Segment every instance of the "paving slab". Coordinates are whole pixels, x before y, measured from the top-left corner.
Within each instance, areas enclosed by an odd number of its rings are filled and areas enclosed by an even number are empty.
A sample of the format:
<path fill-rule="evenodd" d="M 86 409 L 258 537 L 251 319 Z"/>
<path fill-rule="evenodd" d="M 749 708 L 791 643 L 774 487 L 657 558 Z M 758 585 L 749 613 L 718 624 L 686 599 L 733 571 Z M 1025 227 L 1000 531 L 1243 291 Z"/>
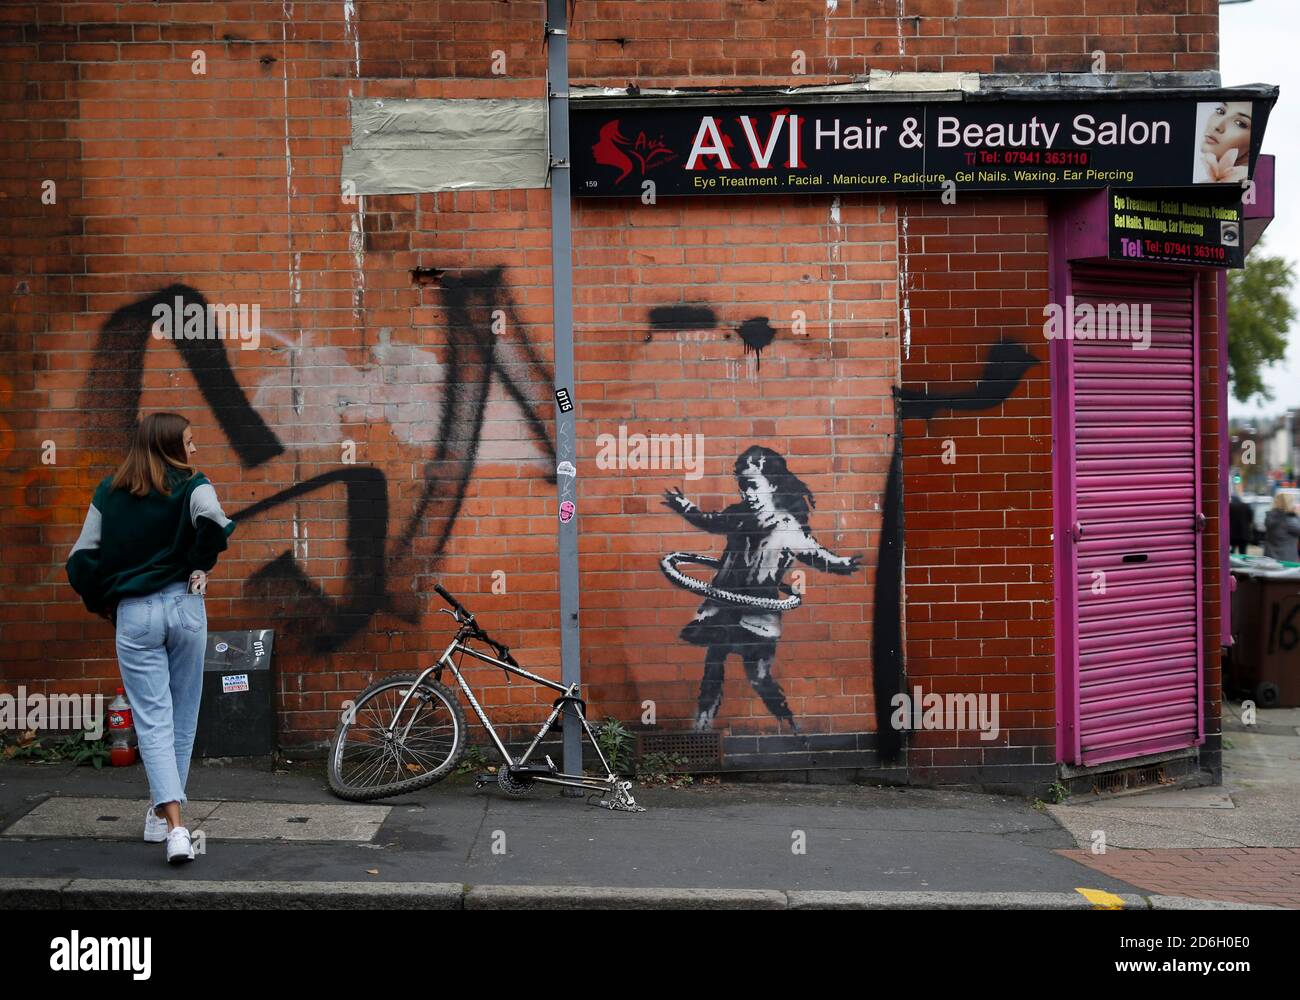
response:
<path fill-rule="evenodd" d="M 141 841 L 145 812 L 149 804 L 148 798 L 134 799 L 71 796 L 48 798 L 0 831 L 0 837 L 96 838 Z M 193 800 L 186 804 L 187 821 L 196 829 L 220 804 L 214 801 Z"/>
<path fill-rule="evenodd" d="M 343 804 L 322 804 L 191 800 L 185 807 L 185 821 L 192 833 L 201 832 L 210 840 L 372 841 L 390 811 L 390 807 Z M 86 797 L 54 797 L 45 801 L 0 832 L 3 837 L 82 838 L 142 841 L 145 800 Z"/>

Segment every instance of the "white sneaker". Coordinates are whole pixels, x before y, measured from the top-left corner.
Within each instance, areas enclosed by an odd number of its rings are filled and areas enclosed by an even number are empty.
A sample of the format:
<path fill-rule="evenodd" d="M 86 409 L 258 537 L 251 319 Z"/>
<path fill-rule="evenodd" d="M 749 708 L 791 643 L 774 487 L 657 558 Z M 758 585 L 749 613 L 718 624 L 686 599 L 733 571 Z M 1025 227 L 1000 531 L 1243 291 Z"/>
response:
<path fill-rule="evenodd" d="M 148 806 L 145 817 L 143 840 L 149 843 L 159 843 L 166 840 L 168 831 L 167 821 L 163 818 L 157 816 L 153 806 Z"/>
<path fill-rule="evenodd" d="M 175 827 L 167 835 L 166 849 L 167 861 L 172 864 L 180 864 L 194 860 L 195 856 L 189 832 L 186 827 Z"/>

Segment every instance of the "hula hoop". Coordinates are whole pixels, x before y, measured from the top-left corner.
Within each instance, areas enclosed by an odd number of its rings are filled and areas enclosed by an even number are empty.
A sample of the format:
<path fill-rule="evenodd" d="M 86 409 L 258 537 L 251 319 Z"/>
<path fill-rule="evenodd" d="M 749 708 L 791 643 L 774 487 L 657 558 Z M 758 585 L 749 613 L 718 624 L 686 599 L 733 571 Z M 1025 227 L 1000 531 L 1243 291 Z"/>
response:
<path fill-rule="evenodd" d="M 720 589 L 709 583 L 691 577 L 677 569 L 677 563 L 692 563 L 716 568 L 721 565 L 721 559 L 688 552 L 673 552 L 663 557 L 660 564 L 662 570 L 669 580 L 679 587 L 721 602 L 737 606 L 758 608 L 764 610 L 780 612 L 792 610 L 802 603 L 802 595 L 792 593 L 788 598 L 778 599 L 750 596 Z"/>

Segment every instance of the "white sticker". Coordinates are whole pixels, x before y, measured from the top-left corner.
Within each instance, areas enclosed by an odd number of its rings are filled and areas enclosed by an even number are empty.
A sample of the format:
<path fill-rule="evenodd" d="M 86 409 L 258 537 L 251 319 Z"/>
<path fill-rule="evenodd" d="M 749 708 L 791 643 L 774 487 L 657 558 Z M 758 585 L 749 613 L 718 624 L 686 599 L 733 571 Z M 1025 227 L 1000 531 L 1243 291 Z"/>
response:
<path fill-rule="evenodd" d="M 227 651 L 229 647 L 228 643 L 222 641 L 215 644 L 215 651 L 219 653 L 223 653 Z"/>
<path fill-rule="evenodd" d="M 576 477 L 576 468 L 571 462 L 565 461 L 561 461 L 557 467 L 557 474 L 572 477 Z"/>
<path fill-rule="evenodd" d="M 232 693 L 249 691 L 250 688 L 247 674 L 238 674 L 234 675 L 222 675 L 222 681 L 223 693 Z"/>

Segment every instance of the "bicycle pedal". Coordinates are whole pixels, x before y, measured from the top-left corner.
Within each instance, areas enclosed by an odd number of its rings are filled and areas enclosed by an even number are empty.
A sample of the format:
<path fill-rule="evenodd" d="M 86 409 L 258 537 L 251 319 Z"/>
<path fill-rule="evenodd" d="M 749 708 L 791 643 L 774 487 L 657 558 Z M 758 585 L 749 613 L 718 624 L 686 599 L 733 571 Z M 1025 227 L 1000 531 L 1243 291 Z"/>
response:
<path fill-rule="evenodd" d="M 496 784 L 498 777 L 494 774 L 483 772 L 475 775 L 474 784 L 476 789 L 480 789 L 489 785 Z"/>

